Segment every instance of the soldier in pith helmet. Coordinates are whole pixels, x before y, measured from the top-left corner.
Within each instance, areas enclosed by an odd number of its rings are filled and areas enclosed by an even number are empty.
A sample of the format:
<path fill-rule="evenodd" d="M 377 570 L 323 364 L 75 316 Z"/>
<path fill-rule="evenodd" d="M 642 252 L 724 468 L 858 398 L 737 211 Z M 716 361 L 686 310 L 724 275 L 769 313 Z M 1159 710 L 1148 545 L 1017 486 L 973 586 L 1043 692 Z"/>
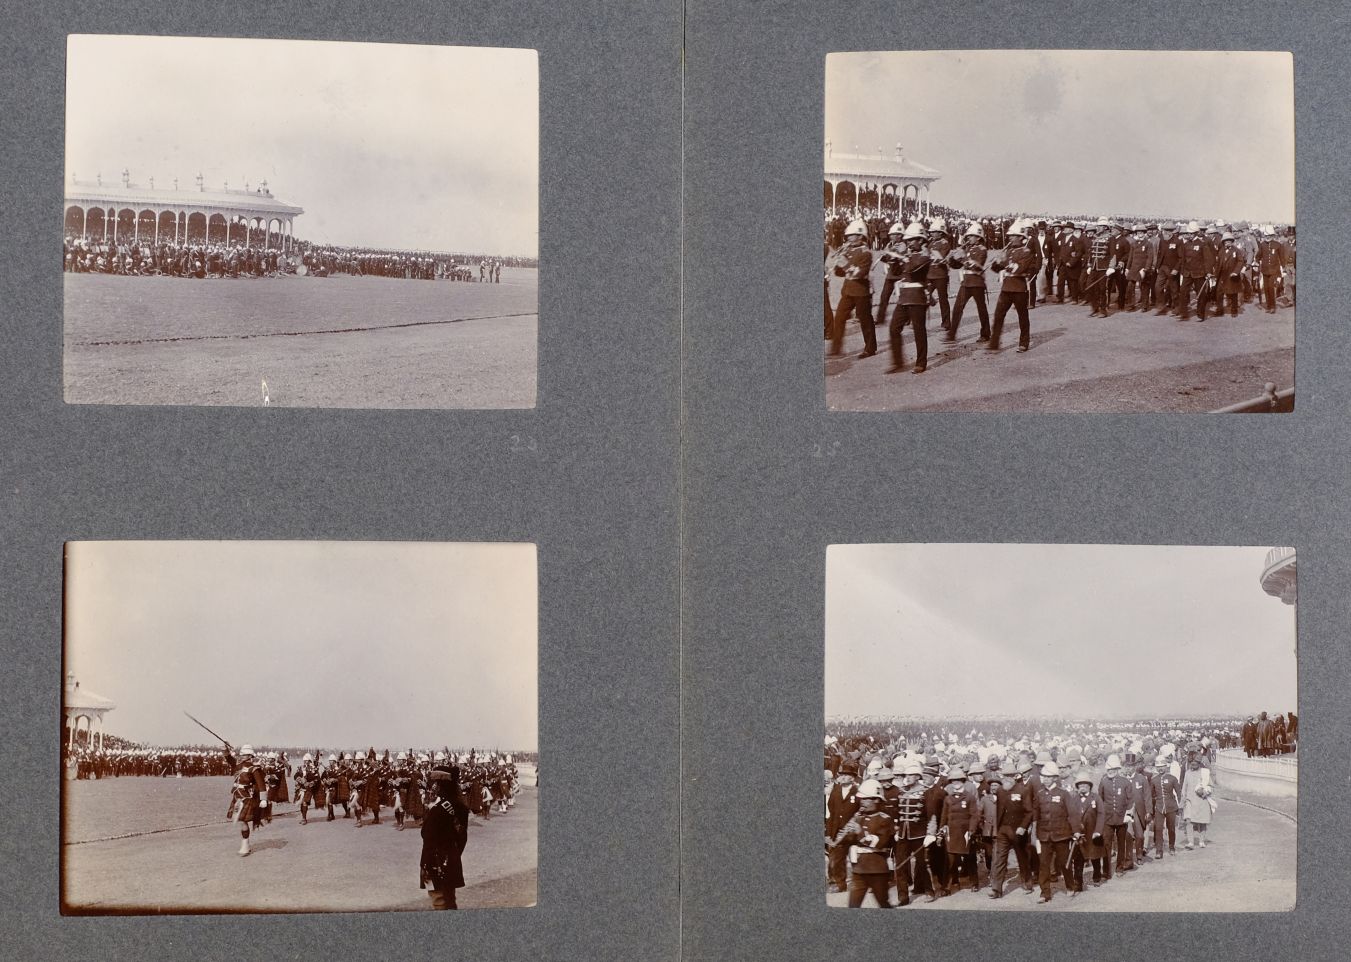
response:
<path fill-rule="evenodd" d="M 235 770 L 230 811 L 240 828 L 241 839 L 240 856 L 250 855 L 250 840 L 251 828 L 261 828 L 261 801 L 266 791 L 266 784 L 262 769 L 258 766 L 253 748 L 246 743 L 240 749 L 238 762 L 226 747 L 226 758 L 228 765 Z"/>

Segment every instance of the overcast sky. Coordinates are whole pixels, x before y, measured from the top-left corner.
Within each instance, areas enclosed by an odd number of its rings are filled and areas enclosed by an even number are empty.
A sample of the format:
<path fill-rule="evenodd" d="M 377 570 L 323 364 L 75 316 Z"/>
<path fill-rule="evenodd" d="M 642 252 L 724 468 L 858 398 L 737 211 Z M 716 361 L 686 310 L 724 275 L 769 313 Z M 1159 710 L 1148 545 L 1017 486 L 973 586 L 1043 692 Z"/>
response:
<path fill-rule="evenodd" d="M 68 39 L 66 176 L 119 185 L 124 167 L 141 186 L 154 176 L 156 187 L 193 191 L 199 171 L 210 188 L 256 186 L 265 178 L 277 199 L 306 208 L 295 224 L 297 238 L 342 244 L 536 257 L 538 249 L 538 59 L 532 50 L 314 41 L 74 35 Z"/>
<path fill-rule="evenodd" d="M 66 659 L 82 686 L 118 705 L 106 717 L 106 731 L 141 742 L 173 745 L 211 740 L 182 714 L 186 709 L 236 746 L 246 742 L 328 748 L 474 746 L 531 751 L 537 747 L 537 565 L 534 545 L 347 542 L 86 542 L 67 545 Z"/>
<path fill-rule="evenodd" d="M 825 136 L 837 152 L 892 152 L 899 142 L 909 159 L 941 171 L 931 195 L 933 202 L 982 213 L 1176 216 L 1294 222 L 1293 60 L 1289 53 L 1237 52 L 1027 51 L 832 53 L 826 61 Z"/>
<path fill-rule="evenodd" d="M 1295 609 L 1264 593 L 1259 583 L 1268 547 L 881 544 L 829 546 L 826 573 L 826 717 L 909 715 L 930 718 L 983 715 L 1149 716 L 1158 717 L 1296 710 Z"/>

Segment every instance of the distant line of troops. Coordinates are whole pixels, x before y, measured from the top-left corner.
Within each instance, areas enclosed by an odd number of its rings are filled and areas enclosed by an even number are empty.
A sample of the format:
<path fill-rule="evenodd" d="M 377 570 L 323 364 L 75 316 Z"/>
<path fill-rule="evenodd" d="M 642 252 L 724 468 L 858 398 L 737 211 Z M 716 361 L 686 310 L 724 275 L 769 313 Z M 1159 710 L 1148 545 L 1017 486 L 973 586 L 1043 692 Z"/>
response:
<path fill-rule="evenodd" d="M 1109 317 L 1113 300 L 1118 310 L 1170 313 L 1185 321 L 1191 318 L 1193 301 L 1200 322 L 1212 311 L 1238 316 L 1241 306 L 1259 296 L 1267 313 L 1275 313 L 1278 293 L 1295 300 L 1295 237 L 1278 238 L 1272 225 L 1234 229 L 1218 223 L 1203 229 L 1197 222 L 1121 225 L 1102 217 L 1096 222 L 1035 223 L 1017 219 L 1005 230 L 1006 248 L 990 252 L 991 225 L 973 221 L 959 237 L 950 233 L 945 221 L 894 223 L 878 259 L 886 265 L 876 317 L 885 320 L 893 292 L 898 301 L 888 322 L 892 374 L 905 369 L 901 332 L 910 326 L 916 351 L 915 374 L 927 370 L 927 308 L 938 306 L 944 341 L 955 341 L 967 302 L 975 304 L 980 324 L 979 341 L 990 351 L 998 351 L 1006 314 L 1013 308 L 1019 323 L 1018 353 L 1031 347 L 1029 310 L 1036 306 L 1038 277 L 1044 277 L 1043 299 L 1088 304 L 1091 317 Z M 878 354 L 872 283 L 874 255 L 864 220 L 856 219 L 845 228 L 845 242 L 833 252 L 826 247 L 825 336 L 831 343 L 830 356 L 841 356 L 846 323 L 856 316 L 865 341 L 860 360 Z M 987 302 L 987 270 L 999 275 L 999 289 L 992 326 Z M 829 275 L 844 279 L 835 308 L 830 305 Z M 948 304 L 952 271 L 958 275 L 955 303 Z"/>
<path fill-rule="evenodd" d="M 97 273 L 136 276 L 167 276 L 198 279 L 270 277 L 294 273 L 303 265 L 307 274 L 322 276 L 341 273 L 359 276 L 378 276 L 411 279 L 471 281 L 476 277 L 472 268 L 456 259 L 401 252 L 370 252 L 363 249 L 332 247 L 304 248 L 292 255 L 277 249 L 234 244 L 142 243 L 115 243 L 66 237 L 63 257 L 64 271 L 74 273 Z M 477 279 L 483 282 L 500 282 L 502 263 L 499 259 L 485 259 L 478 264 Z"/>
<path fill-rule="evenodd" d="M 1209 752 L 1198 742 L 1177 753 L 1110 755 L 1100 771 L 1073 746 L 1054 760 L 1048 752 L 989 757 L 984 771 L 943 765 L 937 756 L 897 755 L 890 764 L 875 756 L 862 774 L 854 763 L 845 763 L 827 791 L 825 821 L 828 884 L 836 891 L 848 891 L 850 907 L 861 907 L 869 891 L 881 907 L 890 907 L 890 889 L 895 886 L 900 906 L 923 894 L 931 901 L 961 892 L 964 882 L 978 892 L 982 861 L 991 899 L 1005 898 L 1006 886 L 1031 894 L 1038 883 L 1041 904 L 1051 902 L 1057 880 L 1072 897 L 1085 891 L 1085 867 L 1092 867 L 1088 883 L 1096 887 L 1158 859 L 1177 854 L 1176 835 L 1181 822 L 1186 850 L 1205 849 L 1205 832 L 1215 808 Z M 1009 854 L 1016 860 L 1017 875 L 1010 878 Z"/>

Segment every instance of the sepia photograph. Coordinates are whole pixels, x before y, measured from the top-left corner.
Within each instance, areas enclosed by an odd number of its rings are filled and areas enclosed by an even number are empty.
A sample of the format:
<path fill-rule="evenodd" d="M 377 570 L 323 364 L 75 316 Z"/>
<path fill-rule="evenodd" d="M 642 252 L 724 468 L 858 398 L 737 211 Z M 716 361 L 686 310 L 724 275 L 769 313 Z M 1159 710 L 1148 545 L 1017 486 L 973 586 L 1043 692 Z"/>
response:
<path fill-rule="evenodd" d="M 65 557 L 61 769 L 61 914 L 114 915 L 405 911 L 522 907 L 536 905 L 538 856 L 538 577 L 535 545 L 482 543 L 121 541 L 67 543 Z"/>
<path fill-rule="evenodd" d="M 824 196 L 824 321 L 826 401 L 830 410 L 1068 413 L 1284 413 L 1294 410 L 1296 257 L 1293 57 L 1287 52 L 1077 50 L 940 51 L 831 53 L 825 63 Z"/>
<path fill-rule="evenodd" d="M 824 872 L 828 906 L 1048 912 L 1281 912 L 1294 910 L 1296 898 L 1298 750 L 1295 548 L 1033 544 L 837 544 L 827 548 L 825 598 Z"/>
<path fill-rule="evenodd" d="M 377 43 L 151 36 L 72 35 L 67 38 L 64 234 L 64 396 L 67 403 L 465 409 L 533 408 L 536 403 L 538 304 L 539 108 L 538 56 L 535 50 Z"/>

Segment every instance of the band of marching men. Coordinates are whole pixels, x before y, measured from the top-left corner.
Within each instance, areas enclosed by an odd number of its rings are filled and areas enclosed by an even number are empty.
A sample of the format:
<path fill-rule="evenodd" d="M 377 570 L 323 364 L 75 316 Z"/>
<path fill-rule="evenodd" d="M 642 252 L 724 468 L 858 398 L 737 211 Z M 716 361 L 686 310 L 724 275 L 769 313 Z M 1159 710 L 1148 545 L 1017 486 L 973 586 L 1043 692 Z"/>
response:
<path fill-rule="evenodd" d="M 979 740 L 949 745 L 939 738 L 921 737 L 909 748 L 905 737 L 869 736 L 827 737 L 824 772 L 827 884 L 833 892 L 848 892 L 848 906 L 860 908 L 870 891 L 880 907 L 890 907 L 893 887 L 901 907 L 924 895 L 931 901 L 986 886 L 990 900 L 1040 890 L 1039 905 L 1052 902 L 1058 882 L 1071 897 L 1179 852 L 1205 850 L 1207 829 L 1219 807 L 1211 770 L 1220 747 L 1256 744 L 1256 725 L 1250 718 L 1242 733 L 1163 730 L 1142 736 L 1128 731 L 1097 739 L 1089 733 Z"/>
<path fill-rule="evenodd" d="M 826 243 L 825 332 L 832 356 L 842 355 L 846 323 L 856 317 L 865 341 L 860 360 L 878 354 L 876 326 L 885 321 L 890 339 L 890 374 L 906 368 L 901 332 L 910 327 L 915 353 L 914 374 L 927 370 L 929 307 L 937 306 L 943 341 L 955 342 L 967 305 L 972 303 L 980 325 L 979 339 L 990 352 L 999 351 L 1006 315 L 1013 309 L 1019 325 L 1018 353 L 1031 349 L 1030 310 L 1036 306 L 1039 278 L 1043 278 L 1042 300 L 1087 305 L 1090 317 L 1111 317 L 1113 301 L 1118 311 L 1172 314 L 1180 320 L 1243 312 L 1241 305 L 1258 299 L 1267 313 L 1276 312 L 1278 294 L 1295 301 L 1295 247 L 1293 227 L 1279 234 L 1273 225 L 1176 223 L 1118 223 L 1104 217 L 1092 222 L 1014 220 L 1006 225 L 973 220 L 958 233 L 943 219 L 891 223 L 884 241 L 870 240 L 868 224 L 860 217 L 848 223 L 838 248 Z M 992 320 L 988 302 L 987 273 L 994 272 L 998 288 Z M 876 262 L 886 266 L 879 298 L 874 297 L 872 273 Z M 829 277 L 843 278 L 837 303 L 831 308 Z M 955 281 L 955 301 L 948 299 Z"/>

